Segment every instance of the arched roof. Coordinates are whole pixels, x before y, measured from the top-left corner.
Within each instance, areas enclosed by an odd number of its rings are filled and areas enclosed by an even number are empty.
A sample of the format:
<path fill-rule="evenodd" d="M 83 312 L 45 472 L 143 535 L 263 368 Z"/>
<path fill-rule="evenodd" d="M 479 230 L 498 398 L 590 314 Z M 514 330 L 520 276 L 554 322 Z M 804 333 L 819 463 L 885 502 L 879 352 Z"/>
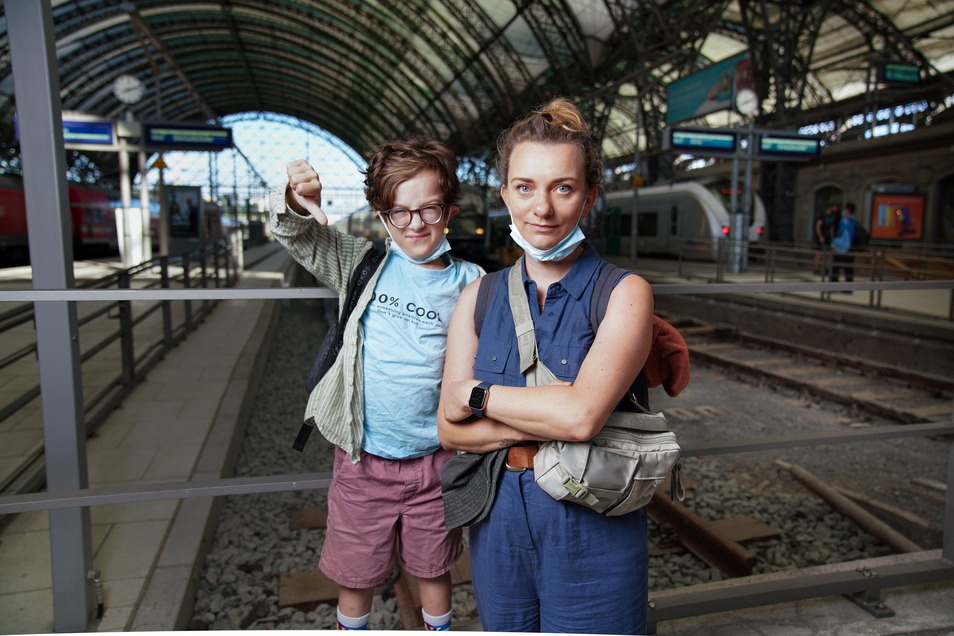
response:
<path fill-rule="evenodd" d="M 213 121 L 230 114 L 259 110 L 294 116 L 323 128 L 359 153 L 380 142 L 418 132 L 448 141 L 461 156 L 481 157 L 490 154 L 496 134 L 527 109 L 556 94 L 572 95 L 589 111 L 608 159 L 632 156 L 637 118 L 642 118 L 642 145 L 653 148 L 664 123 L 666 85 L 711 63 L 747 49 L 752 51 L 766 114 L 778 125 L 797 123 L 806 111 L 833 116 L 859 110 L 865 99 L 867 69 L 874 58 L 919 63 L 924 79 L 916 89 L 882 91 L 879 100 L 925 98 L 939 104 L 954 91 L 954 0 L 734 0 L 154 0 L 52 0 L 63 109 L 119 119 L 128 108 L 141 121 Z M 15 107 L 5 20 L 0 26 L 0 137 L 10 141 Z M 146 97 L 129 108 L 118 101 L 110 88 L 121 74 L 133 74 L 146 84 Z"/>

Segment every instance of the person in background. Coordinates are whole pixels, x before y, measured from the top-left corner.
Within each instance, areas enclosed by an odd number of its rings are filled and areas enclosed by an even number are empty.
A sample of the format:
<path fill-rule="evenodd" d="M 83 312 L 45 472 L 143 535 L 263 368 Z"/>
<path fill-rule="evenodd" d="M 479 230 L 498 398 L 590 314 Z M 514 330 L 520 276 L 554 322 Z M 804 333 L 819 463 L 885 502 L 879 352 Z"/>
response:
<path fill-rule="evenodd" d="M 327 531 L 318 567 L 341 587 L 338 602 L 338 629 L 367 629 L 375 587 L 386 583 L 392 575 L 395 558 L 399 556 L 405 571 L 418 578 L 425 630 L 449 630 L 451 616 L 450 571 L 462 551 L 461 532 L 444 528 L 440 478 L 441 467 L 454 454 L 441 448 L 437 435 L 436 419 L 449 319 L 461 289 L 484 273 L 477 265 L 450 257 L 444 231 L 460 196 L 456 157 L 448 146 L 436 141 L 409 140 L 384 144 L 371 157 L 365 177 L 367 201 L 389 234 L 386 257 L 365 288 L 344 330 L 344 343 L 338 359 L 309 395 L 305 415 L 336 448 L 332 482 L 329 489 Z M 366 239 L 343 234 L 330 226 L 321 208 L 321 183 L 315 170 L 304 160 L 287 164 L 288 185 L 273 191 L 270 200 L 270 231 L 305 269 L 344 298 L 352 275 L 373 245 Z"/>
<path fill-rule="evenodd" d="M 839 219 L 839 207 L 836 203 L 828 206 L 824 212 L 817 216 L 813 228 L 813 236 L 816 253 L 814 257 L 813 267 L 814 273 L 822 273 L 822 264 L 824 261 L 824 251 L 830 247 L 831 242 L 835 235 Z"/>
<path fill-rule="evenodd" d="M 830 282 L 838 282 L 841 270 L 844 270 L 845 282 L 853 282 L 854 272 L 854 256 L 851 252 L 855 234 L 857 230 L 854 216 L 855 204 L 847 201 L 844 206 L 842 216 L 838 225 L 836 234 L 830 243 L 834 253 L 830 278 Z M 846 290 L 842 293 L 851 294 L 851 290 Z"/>
<path fill-rule="evenodd" d="M 618 517 L 608 517 L 572 503 L 557 501 L 535 484 L 532 463 L 538 440 L 588 440 L 598 433 L 645 364 L 652 340 L 653 298 L 648 282 L 627 271 L 616 282 L 598 333 L 594 333 L 588 315 L 595 282 L 605 263 L 585 240 L 578 223 L 592 211 L 602 180 L 602 162 L 579 107 L 559 97 L 518 121 L 498 139 L 497 169 L 502 182 L 500 192 L 511 216 L 511 237 L 523 248 L 522 279 L 530 304 L 541 361 L 559 378 L 551 385 L 528 387 L 521 372 L 506 275 L 495 285 L 479 335 L 473 319 L 479 280 L 465 289 L 452 316 L 438 423 L 439 436 L 445 448 L 480 453 L 508 449 L 489 512 L 469 526 L 470 567 L 483 630 L 629 634 L 646 632 L 648 594 L 648 549 L 646 508 Z"/>

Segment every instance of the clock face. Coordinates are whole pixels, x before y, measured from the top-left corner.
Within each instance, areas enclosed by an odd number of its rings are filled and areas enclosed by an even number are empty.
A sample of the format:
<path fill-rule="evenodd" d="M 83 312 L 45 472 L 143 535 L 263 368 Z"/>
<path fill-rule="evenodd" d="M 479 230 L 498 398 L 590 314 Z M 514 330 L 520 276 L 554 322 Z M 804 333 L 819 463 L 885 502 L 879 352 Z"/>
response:
<path fill-rule="evenodd" d="M 133 104 L 139 101 L 143 97 L 144 91 L 144 86 L 140 80 L 134 76 L 128 74 L 119 76 L 114 82 L 113 87 L 113 92 L 117 99 L 126 104 Z"/>
<path fill-rule="evenodd" d="M 754 90 L 747 88 L 743 88 L 736 93 L 735 100 L 735 106 L 737 111 L 742 114 L 748 116 L 756 113 L 759 108 L 759 100 L 757 95 Z"/>

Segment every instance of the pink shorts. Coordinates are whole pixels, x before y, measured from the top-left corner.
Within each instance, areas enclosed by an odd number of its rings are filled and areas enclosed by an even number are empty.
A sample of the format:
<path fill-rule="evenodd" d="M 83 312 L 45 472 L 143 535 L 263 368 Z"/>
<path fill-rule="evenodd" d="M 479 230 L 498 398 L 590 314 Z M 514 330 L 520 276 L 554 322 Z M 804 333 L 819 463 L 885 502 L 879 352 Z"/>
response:
<path fill-rule="evenodd" d="M 319 564 L 321 571 L 338 584 L 346 587 L 364 589 L 384 584 L 392 577 L 395 558 L 399 551 L 403 568 L 411 575 L 421 578 L 433 578 L 449 572 L 462 552 L 461 529 L 447 530 L 444 525 L 444 514 L 440 483 L 441 468 L 454 453 L 442 449 L 425 457 L 402 460 L 389 460 L 362 452 L 360 463 L 353 465 L 345 452 L 336 447 L 333 478 L 328 494 L 328 518 L 326 535 Z"/>

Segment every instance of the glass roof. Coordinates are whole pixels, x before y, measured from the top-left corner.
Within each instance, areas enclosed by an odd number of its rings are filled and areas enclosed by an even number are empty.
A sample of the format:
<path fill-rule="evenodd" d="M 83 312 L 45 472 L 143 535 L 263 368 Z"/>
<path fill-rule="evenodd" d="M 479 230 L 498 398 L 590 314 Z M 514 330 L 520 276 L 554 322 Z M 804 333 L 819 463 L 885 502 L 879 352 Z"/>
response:
<path fill-rule="evenodd" d="M 461 156 L 489 157 L 496 134 L 528 109 L 559 93 L 576 99 L 589 112 L 608 159 L 624 162 L 633 156 L 636 140 L 643 152 L 658 149 L 668 112 L 667 86 L 716 62 L 750 51 L 755 87 L 761 99 L 760 126 L 794 127 L 817 121 L 846 119 L 858 112 L 874 88 L 869 70 L 878 60 L 911 63 L 921 67 L 921 82 L 913 87 L 879 87 L 876 98 L 884 106 L 926 99 L 927 118 L 947 116 L 954 80 L 954 0 L 832 0 L 822 3 L 795 3 L 767 0 L 534 0 L 267 0 L 171 1 L 59 0 L 52 3 L 63 109 L 119 119 L 129 110 L 140 121 L 219 121 L 226 116 L 251 111 L 272 112 L 299 118 L 329 132 L 359 154 L 377 143 L 417 132 L 447 140 Z M 0 135 L 12 141 L 15 108 L 5 21 L 0 22 Z M 120 102 L 112 91 L 113 81 L 122 74 L 132 74 L 145 84 L 145 97 L 130 106 Z M 691 125 L 735 126 L 741 116 L 724 109 L 684 121 Z"/>

